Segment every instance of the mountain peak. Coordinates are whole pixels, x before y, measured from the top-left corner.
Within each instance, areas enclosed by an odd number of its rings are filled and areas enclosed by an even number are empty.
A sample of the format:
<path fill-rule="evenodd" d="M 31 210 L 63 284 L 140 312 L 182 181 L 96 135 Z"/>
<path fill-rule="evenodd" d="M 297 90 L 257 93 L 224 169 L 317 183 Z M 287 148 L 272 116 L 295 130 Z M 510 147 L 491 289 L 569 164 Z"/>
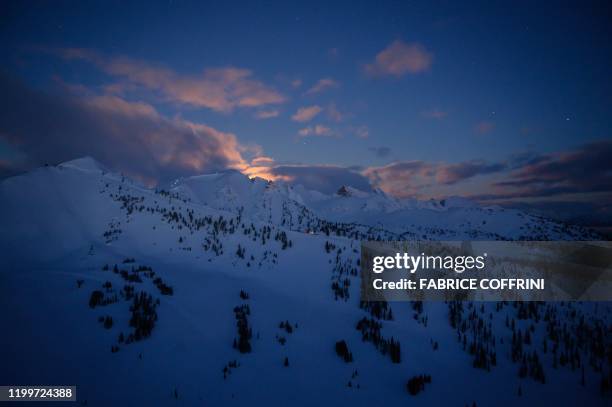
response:
<path fill-rule="evenodd" d="M 341 186 L 337 192 L 337 195 L 347 197 L 351 195 L 348 187 L 346 186 Z"/>
<path fill-rule="evenodd" d="M 363 191 L 353 187 L 345 185 L 342 185 L 336 193 L 338 195 L 344 197 L 352 197 L 365 198 L 369 196 L 369 193 Z"/>
<path fill-rule="evenodd" d="M 69 168 L 73 168 L 88 171 L 109 171 L 105 167 L 93 158 L 89 156 L 86 156 L 64 162 L 58 166 Z"/>

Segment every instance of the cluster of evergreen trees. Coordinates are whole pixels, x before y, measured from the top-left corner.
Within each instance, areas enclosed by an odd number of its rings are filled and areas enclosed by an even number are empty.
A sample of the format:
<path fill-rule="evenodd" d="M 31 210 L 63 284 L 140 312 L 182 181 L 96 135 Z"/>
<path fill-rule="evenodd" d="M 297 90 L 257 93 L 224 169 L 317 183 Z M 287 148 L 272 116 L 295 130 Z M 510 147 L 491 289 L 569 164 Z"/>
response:
<path fill-rule="evenodd" d="M 142 283 L 143 281 L 140 275 L 142 274 L 147 278 L 152 279 L 152 281 L 162 295 L 173 295 L 174 292 L 173 287 L 165 283 L 161 277 L 155 277 L 156 275 L 155 271 L 153 271 L 152 267 L 144 265 L 140 265 L 137 267 L 131 266 L 131 270 L 129 272 L 125 269 L 121 269 L 115 264 L 112 269 L 113 273 L 118 274 L 127 282 L 132 283 Z M 130 264 L 135 263 L 135 258 L 128 258 L 123 261 L 123 264 Z M 111 282 L 107 281 L 104 286 L 109 291 L 112 286 Z M 108 265 L 104 265 L 103 270 L 109 270 Z"/>
<path fill-rule="evenodd" d="M 293 325 L 287 320 L 285 321 L 281 321 L 279 325 L 279 328 L 285 330 L 288 334 L 292 334 L 294 329 L 298 326 L 296 322 L 295 325 Z"/>
<path fill-rule="evenodd" d="M 126 301 L 130 301 L 134 296 L 135 290 L 135 285 L 125 284 L 123 288 L 121 289 L 120 294 Z"/>
<path fill-rule="evenodd" d="M 240 366 L 236 359 L 232 361 L 228 362 L 223 368 L 222 373 L 223 371 L 223 375 L 224 381 L 231 373 L 232 369 L 235 369 L 239 367 Z"/>
<path fill-rule="evenodd" d="M 523 354 L 523 355 L 519 370 L 519 377 L 524 378 L 528 376 L 528 375 L 540 383 L 545 384 L 546 382 L 543 367 L 538 356 L 537 352 L 535 350 L 530 354 Z"/>
<path fill-rule="evenodd" d="M 413 319 L 424 326 L 425 327 L 427 327 L 428 320 L 428 316 L 423 314 L 425 313 L 424 312 L 423 301 L 411 301 L 411 305 L 413 310 Z"/>
<path fill-rule="evenodd" d="M 120 274 L 123 279 L 128 282 L 141 283 L 142 281 L 138 273 L 133 270 L 132 271 L 131 273 L 127 273 L 129 272 L 125 270 L 120 270 Z"/>
<path fill-rule="evenodd" d="M 158 318 L 156 310 L 157 304 L 151 295 L 143 291 L 135 295 L 131 306 L 130 307 L 131 317 L 129 323 L 130 327 L 134 328 L 132 333 L 130 333 L 125 343 L 130 343 L 133 341 L 139 341 L 150 336 L 152 331 L 154 328 Z"/>
<path fill-rule="evenodd" d="M 115 303 L 118 301 L 117 295 L 105 296 L 104 292 L 99 290 L 95 290 L 90 294 L 89 305 L 90 308 L 94 308 L 98 306 L 104 306 Z"/>
<path fill-rule="evenodd" d="M 250 308 L 248 304 L 244 304 L 235 307 L 234 311 L 236 322 L 238 338 L 234 338 L 233 345 L 234 349 L 236 349 L 241 353 L 250 353 L 252 349 L 250 341 L 252 337 L 252 330 L 250 326 L 249 327 L 248 317 L 250 314 Z"/>
<path fill-rule="evenodd" d="M 398 240 L 401 236 L 385 230 L 381 228 L 368 226 L 355 223 L 330 222 L 320 218 L 303 205 L 293 201 L 289 202 L 283 202 L 282 206 L 281 225 L 294 231 L 298 231 L 304 233 L 320 234 L 340 236 L 355 240 Z"/>
<path fill-rule="evenodd" d="M 294 332 L 294 329 L 297 329 L 298 325 L 297 323 L 293 324 L 293 325 L 287 320 L 280 322 L 278 328 L 282 330 L 286 333 L 290 335 Z M 275 335 L 275 339 L 279 342 L 279 344 L 283 346 L 286 344 L 287 340 L 286 336 L 278 335 L 279 334 Z"/>
<path fill-rule="evenodd" d="M 113 325 L 113 320 L 112 316 L 100 316 L 98 320 L 99 320 L 100 323 L 102 323 L 105 329 L 111 329 Z"/>
<path fill-rule="evenodd" d="M 156 308 L 160 305 L 160 301 L 144 290 L 136 292 L 134 283 L 143 283 L 141 275 L 153 280 L 152 282 L 160 291 L 164 295 L 172 295 L 174 290 L 159 277 L 155 278 L 155 273 L 151 267 L 143 265 L 135 266 L 135 258 L 126 258 L 121 263 L 125 265 L 131 265 L 129 271 L 122 269 L 116 264 L 112 268 L 112 272 L 122 277 L 127 283 L 117 292 L 109 279 L 102 284 L 102 290 L 94 290 L 91 294 L 88 305 L 92 308 L 109 305 L 118 302 L 119 298 L 132 303 L 129 308 L 130 313 L 129 326 L 133 329 L 126 336 L 122 331 L 118 336 L 118 344 L 128 344 L 148 338 L 152 333 L 158 318 Z M 112 315 L 98 317 L 105 329 L 111 329 L 115 325 Z M 112 345 L 111 350 L 115 354 L 119 349 L 118 345 Z M 101 270 L 107 271 L 111 269 L 107 263 Z"/>
<path fill-rule="evenodd" d="M 158 289 L 161 294 L 164 295 L 173 295 L 174 293 L 173 287 L 172 287 L 168 285 L 163 281 L 161 277 L 158 277 L 153 280 L 153 282 Z"/>
<path fill-rule="evenodd" d="M 426 374 L 420 374 L 422 375 L 415 376 L 409 379 L 406 384 L 406 388 L 409 393 L 414 396 L 425 389 L 425 384 L 431 383 L 431 376 Z"/>
<path fill-rule="evenodd" d="M 279 230 L 275 236 L 275 240 L 280 242 L 281 244 L 281 248 L 282 250 L 286 250 L 287 248 L 291 248 L 293 245 L 292 241 L 288 239 L 287 235 L 285 231 Z"/>
<path fill-rule="evenodd" d="M 347 301 L 350 296 L 351 277 L 358 275 L 356 265 L 353 265 L 353 260 L 352 256 L 343 256 L 342 248 L 338 248 L 335 252 L 335 257 L 333 262 L 332 275 L 332 280 L 331 287 L 334 294 L 334 299 L 337 300 L 341 299 Z M 331 253 L 331 248 L 337 248 L 333 243 L 326 242 L 326 251 L 329 247 Z"/>
<path fill-rule="evenodd" d="M 336 354 L 347 363 L 349 363 L 353 361 L 353 357 L 351 352 L 350 352 L 347 344 L 345 340 L 341 340 L 341 341 L 336 342 L 335 347 Z"/>
<path fill-rule="evenodd" d="M 384 355 L 388 354 L 393 363 L 401 363 L 401 350 L 400 343 L 392 337 L 389 339 L 384 338 L 381 334 L 382 323 L 374 319 L 363 317 L 356 325 L 357 330 L 361 331 L 363 341 L 372 342 L 379 351 Z"/>
<path fill-rule="evenodd" d="M 358 371 L 355 369 L 351 375 L 351 379 L 348 381 L 347 386 L 347 387 L 356 389 L 360 389 L 360 387 L 361 387 L 359 383 L 354 384 L 354 383 L 357 379 L 359 375 Z"/>
<path fill-rule="evenodd" d="M 389 305 L 388 302 L 383 300 L 384 301 L 360 301 L 360 308 L 361 308 L 369 312 L 371 316 L 381 320 L 394 320 L 392 309 Z"/>
<path fill-rule="evenodd" d="M 610 391 L 610 380 L 612 369 L 612 344 L 607 338 L 611 328 L 606 316 L 601 316 L 597 311 L 597 303 L 592 306 L 596 309 L 585 312 L 583 305 L 579 303 L 563 302 L 556 303 L 536 302 L 512 302 L 503 301 L 495 303 L 494 313 L 506 312 L 505 326 L 511 333 L 509 344 L 509 352 L 510 360 L 518 365 L 518 375 L 521 379 L 530 378 L 542 384 L 546 383 L 545 360 L 554 369 L 567 368 L 580 373 L 580 378 L 575 381 L 584 386 L 587 380 L 586 368 L 590 367 L 595 372 L 600 374 L 600 388 L 603 394 Z M 474 303 L 453 301 L 448 303 L 450 325 L 456 330 L 459 342 L 463 344 L 463 349 L 474 356 L 473 367 L 489 370 L 498 363 L 495 343 L 504 344 L 504 335 L 496 336 L 492 328 L 493 312 L 487 312 L 483 303 L 479 308 Z M 519 387 L 520 395 L 523 390 Z"/>
<path fill-rule="evenodd" d="M 122 233 L 121 225 L 120 221 L 119 221 L 114 220 L 110 221 L 108 225 L 108 229 L 103 233 L 103 237 L 105 238 L 105 243 L 110 243 L 119 239 L 119 237 Z"/>
<path fill-rule="evenodd" d="M 239 243 L 236 254 L 239 258 L 244 259 L 245 257 L 246 248 L 242 247 Z"/>
<path fill-rule="evenodd" d="M 604 318 L 597 317 L 597 312 L 590 313 L 588 318 L 578 304 L 562 302 L 557 304 L 540 302 L 520 303 L 511 304 L 516 311 L 516 319 L 530 325 L 522 332 L 514 318 L 506 318 L 506 325 L 512 332 L 512 360 L 519 364 L 519 377 L 531 377 L 535 380 L 542 383 L 546 382 L 542 359 L 539 355 L 538 347 L 545 356 L 548 352 L 552 358 L 552 368 L 556 369 L 565 367 L 575 371 L 580 369 L 581 373 L 580 383 L 584 386 L 586 381 L 585 366 L 589 366 L 596 372 L 601 374 L 601 389 L 605 394 L 609 375 L 612 369 L 612 344 L 606 340 L 606 330 L 610 331 L 610 327 Z M 541 321 L 545 324 L 545 333 L 539 345 L 532 338 L 536 324 Z"/>
<path fill-rule="evenodd" d="M 450 301 L 447 303 L 449 312 L 449 321 L 452 327 L 456 330 L 458 342 L 462 343 L 463 350 L 467 352 L 473 357 L 472 362 L 473 367 L 490 371 L 492 367 L 497 365 L 496 340 L 492 327 L 492 315 L 489 319 L 484 317 L 484 305 L 481 306 L 479 313 L 473 302 Z"/>
<path fill-rule="evenodd" d="M 212 216 L 196 216 L 193 208 L 185 207 L 180 204 L 189 202 L 177 195 L 166 191 L 155 191 L 168 200 L 169 208 L 156 201 L 151 205 L 146 202 L 144 196 L 134 196 L 122 191 L 120 186 L 117 193 L 110 193 L 110 197 L 121 204 L 121 208 L 125 210 L 127 218 L 136 213 L 143 213 L 158 214 L 163 222 L 169 224 L 171 228 L 179 231 L 186 230 L 189 234 L 180 236 L 179 243 L 186 245 L 180 249 L 189 251 L 193 248 L 189 244 L 189 235 L 193 235 L 198 232 L 203 232 L 201 247 L 204 251 L 210 251 L 216 256 L 221 256 L 225 253 L 222 237 L 236 233 L 240 227 L 244 235 L 249 237 L 253 242 L 258 242 L 265 246 L 272 238 L 272 232 L 276 230 L 274 240 L 280 242 L 282 251 L 291 248 L 294 244 L 288 237 L 286 232 L 269 225 L 257 227 L 253 223 L 247 224 L 241 223 L 243 208 L 240 208 L 236 217 Z M 247 268 L 257 263 L 261 267 L 262 263 L 267 261 L 277 264 L 277 254 L 266 251 L 264 258 L 257 260 L 253 254 L 247 262 Z M 246 248 L 240 245 L 236 252 L 237 258 L 246 259 Z M 128 279 L 137 279 L 132 275 L 128 275 Z M 174 201 L 179 201 L 179 205 L 173 205 Z"/>

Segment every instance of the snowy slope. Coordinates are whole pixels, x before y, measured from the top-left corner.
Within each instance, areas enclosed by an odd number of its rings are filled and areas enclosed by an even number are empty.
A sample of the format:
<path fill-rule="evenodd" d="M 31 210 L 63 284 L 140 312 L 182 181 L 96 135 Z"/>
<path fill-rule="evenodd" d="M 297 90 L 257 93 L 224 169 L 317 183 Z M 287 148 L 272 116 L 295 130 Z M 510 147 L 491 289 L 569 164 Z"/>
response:
<path fill-rule="evenodd" d="M 107 171 L 92 159 L 85 158 L 11 178 L 0 183 L 0 315 L 7 328 L 0 337 L 0 383 L 27 384 L 77 384 L 79 401 L 91 406 L 122 405 L 319 405 L 336 404 L 371 405 L 411 403 L 421 405 L 504 405 L 535 404 L 547 399 L 560 405 L 606 405 L 599 391 L 601 371 L 586 362 L 600 331 L 610 333 L 609 305 L 537 304 L 538 319 L 521 317 L 523 310 L 509 304 L 466 305 L 458 326 L 477 324 L 463 333 L 467 342 L 483 340 L 472 335 L 481 318 L 497 342 L 485 344 L 496 352 L 497 364 L 486 369 L 474 368 L 474 355 L 457 340 L 457 328 L 449 324 L 450 304 L 424 304 L 422 310 L 405 303 L 390 304 L 394 319 L 376 318 L 372 310 L 360 308 L 358 268 L 359 239 L 412 237 L 427 238 L 588 238 L 588 232 L 516 211 L 481 207 L 457 200 L 432 205 L 394 200 L 380 192 L 366 193 L 349 188 L 347 194 L 328 196 L 298 187 L 249 179 L 234 171 L 179 180 L 169 191 L 148 189 L 122 176 Z M 511 359 L 512 330 L 504 324 L 507 315 L 521 332 L 532 331 L 526 350 L 538 350 L 552 328 L 573 338 L 581 332 L 570 328 L 579 322 L 593 329 L 584 346 L 585 384 L 581 386 L 581 369 L 568 364 L 552 368 L 557 358 L 550 352 L 540 355 L 546 374 L 546 385 L 530 376 L 518 378 L 519 363 Z M 130 324 L 133 302 L 127 286 L 151 296 L 157 317 L 150 335 L 128 344 L 118 338 L 137 331 Z M 380 336 L 401 343 L 401 363 L 394 363 L 370 340 L 365 340 L 355 325 L 364 318 L 373 318 L 381 324 Z M 235 306 L 249 305 L 250 352 L 242 353 L 232 345 L 239 336 Z M 406 391 L 407 379 L 420 374 L 431 374 L 433 381 L 414 397 Z M 345 339 L 354 359 L 347 364 L 335 353 L 334 344 Z M 100 291 L 109 304 L 89 307 L 93 291 Z M 112 325 L 106 329 L 98 318 L 112 318 Z M 289 320 L 291 332 L 279 324 Z"/>

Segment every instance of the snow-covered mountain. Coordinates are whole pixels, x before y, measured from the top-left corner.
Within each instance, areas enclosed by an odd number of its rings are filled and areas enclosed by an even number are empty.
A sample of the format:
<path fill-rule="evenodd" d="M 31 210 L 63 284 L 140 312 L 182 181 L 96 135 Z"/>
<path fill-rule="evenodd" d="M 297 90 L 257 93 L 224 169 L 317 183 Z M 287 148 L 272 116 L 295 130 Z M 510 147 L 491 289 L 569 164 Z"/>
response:
<path fill-rule="evenodd" d="M 366 192 L 344 185 L 333 196 L 284 183 L 272 183 L 230 171 L 176 180 L 168 190 L 151 189 L 109 170 L 89 157 L 43 168 L 0 182 L 0 312 L 5 330 L 0 337 L 0 384 L 77 384 L 78 401 L 92 405 L 250 405 L 402 404 L 517 405 L 546 399 L 561 405 L 605 405 L 608 399 L 600 394 L 610 380 L 610 316 L 608 304 L 581 304 L 359 303 L 359 240 L 424 239 L 598 239 L 592 232 L 520 211 L 481 206 L 460 198 L 424 202 L 398 200 L 379 191 Z"/>
<path fill-rule="evenodd" d="M 313 229 L 313 225 L 308 223 L 321 220 L 351 224 L 359 224 L 384 229 L 398 236 L 425 239 L 499 239 L 548 240 L 587 239 L 596 236 L 585 229 L 558 222 L 522 211 L 492 206 L 483 207 L 472 201 L 461 197 L 452 197 L 440 200 L 419 201 L 414 199 L 400 200 L 387 195 L 381 189 L 367 192 L 348 186 L 341 186 L 335 194 L 329 195 L 281 182 L 270 182 L 259 178 L 251 179 L 237 171 L 232 170 L 222 173 L 191 177 L 176 181 L 170 191 L 188 200 L 217 209 L 237 213 L 242 212 L 246 217 L 287 227 L 293 230 Z M 303 214 L 301 221 L 291 223 L 290 218 L 295 218 L 298 213 Z"/>

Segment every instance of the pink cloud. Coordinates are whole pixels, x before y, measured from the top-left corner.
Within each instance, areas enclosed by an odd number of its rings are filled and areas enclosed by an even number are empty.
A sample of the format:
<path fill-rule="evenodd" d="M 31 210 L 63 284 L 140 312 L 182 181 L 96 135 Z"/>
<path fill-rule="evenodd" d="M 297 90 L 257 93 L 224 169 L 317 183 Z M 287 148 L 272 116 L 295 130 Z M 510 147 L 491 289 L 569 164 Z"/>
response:
<path fill-rule="evenodd" d="M 395 196 L 404 198 L 417 196 L 420 190 L 431 185 L 432 179 L 435 174 L 435 166 L 429 163 L 421 161 L 405 161 L 401 162 L 394 162 L 381 167 L 370 167 L 365 169 L 362 174 L 369 179 L 373 186 L 380 188 L 386 192 Z"/>
<path fill-rule="evenodd" d="M 420 114 L 424 117 L 430 119 L 440 120 L 444 118 L 448 115 L 448 112 L 437 109 L 431 109 L 433 110 L 424 111 Z"/>
<path fill-rule="evenodd" d="M 60 55 L 69 60 L 78 59 L 89 61 L 97 66 L 109 75 L 120 77 L 129 84 L 139 86 L 156 91 L 170 101 L 198 107 L 208 108 L 216 111 L 227 112 L 239 107 L 258 107 L 283 103 L 286 99 L 282 94 L 258 80 L 253 78 L 253 73 L 247 69 L 230 67 L 206 69 L 199 75 L 181 75 L 167 68 L 150 64 L 124 57 L 112 58 L 106 58 L 93 51 L 84 49 L 64 49 L 59 51 Z"/>
<path fill-rule="evenodd" d="M 314 126 L 310 126 L 302 129 L 297 133 L 302 137 L 315 136 L 328 137 L 334 135 L 330 128 L 322 125 L 316 125 Z"/>
<path fill-rule="evenodd" d="M 247 148 L 239 143 L 237 138 L 234 134 L 220 131 L 204 124 L 194 122 L 178 118 L 168 119 L 158 113 L 154 107 L 142 102 L 130 102 L 114 96 L 100 96 L 82 100 L 84 105 L 91 109 L 91 113 L 123 117 L 134 123 L 146 123 L 147 131 L 136 132 L 139 142 L 151 154 L 159 165 L 180 167 L 187 171 L 194 173 L 199 173 L 205 170 L 213 159 L 223 161 L 226 167 L 242 170 L 248 168 L 248 164 L 241 154 Z M 111 131 L 111 137 L 121 137 L 116 133 Z M 121 118 L 116 120 L 117 124 L 122 122 Z"/>
<path fill-rule="evenodd" d="M 277 110 L 263 110 L 255 113 L 255 118 L 260 119 L 268 119 L 272 118 L 280 116 L 279 115 L 279 111 Z"/>
<path fill-rule="evenodd" d="M 390 194 L 400 197 L 418 197 L 427 189 L 436 189 L 441 190 L 478 176 L 484 176 L 499 173 L 508 169 L 508 165 L 504 163 L 490 163 L 479 160 L 466 161 L 452 164 L 440 162 L 429 162 L 417 160 L 413 161 L 398 161 L 379 167 L 368 167 L 361 173 L 368 178 L 372 184 Z"/>
<path fill-rule="evenodd" d="M 312 106 L 299 108 L 297 112 L 292 116 L 292 120 L 299 122 L 306 122 L 312 120 L 316 116 L 322 111 L 321 107 L 317 105 Z"/>
<path fill-rule="evenodd" d="M 407 44 L 397 39 L 381 52 L 377 54 L 374 62 L 365 66 L 365 72 L 372 76 L 390 76 L 401 77 L 408 73 L 413 74 L 424 72 L 429 70 L 433 61 L 433 55 L 420 44 L 416 43 Z"/>
<path fill-rule="evenodd" d="M 20 152 L 27 159 L 23 162 L 30 167 L 47 163 L 56 163 L 87 155 L 95 157 L 115 171 L 119 171 L 145 181 L 150 185 L 155 181 L 169 181 L 179 177 L 232 168 L 242 171 L 249 171 L 253 157 L 263 157 L 261 146 L 241 144 L 235 134 L 219 130 L 205 124 L 176 117 L 164 116 L 149 104 L 138 101 L 131 101 L 112 95 L 97 95 L 92 92 L 70 93 L 69 88 L 61 88 L 62 92 L 51 94 L 33 90 L 24 85 L 0 76 L 0 99 L 5 103 L 10 100 L 12 110 L 4 115 L 0 129 L 0 140 Z M 31 111 L 37 111 L 37 120 L 31 120 Z M 264 159 L 255 162 L 260 165 Z"/>
<path fill-rule="evenodd" d="M 472 177 L 480 175 L 496 173 L 507 169 L 507 165 L 504 163 L 489 163 L 479 160 L 472 160 L 453 164 L 439 165 L 437 169 L 436 180 L 442 184 L 451 185 Z"/>
<path fill-rule="evenodd" d="M 247 169 L 241 170 L 244 174 L 251 178 L 259 177 L 271 181 L 291 181 L 291 177 L 287 176 L 283 174 L 279 174 L 275 172 L 275 160 L 270 157 L 264 156 L 258 156 L 251 160 L 250 164 Z"/>
<path fill-rule="evenodd" d="M 329 89 L 336 88 L 340 86 L 340 83 L 333 79 L 329 78 L 324 78 L 319 80 L 316 84 L 307 91 L 306 90 L 306 94 L 314 94 L 321 93 Z"/>
<path fill-rule="evenodd" d="M 264 166 L 270 166 L 274 164 L 274 160 L 270 157 L 264 156 L 260 156 L 255 158 L 251 161 L 251 165 Z"/>
<path fill-rule="evenodd" d="M 159 115 L 155 108 L 149 104 L 142 102 L 129 102 L 117 96 L 103 95 L 105 96 L 97 96 L 85 99 L 84 98 L 84 103 L 90 106 L 107 111 L 113 111 L 124 116 L 141 117 L 147 116 L 153 119 L 159 119 Z"/>

